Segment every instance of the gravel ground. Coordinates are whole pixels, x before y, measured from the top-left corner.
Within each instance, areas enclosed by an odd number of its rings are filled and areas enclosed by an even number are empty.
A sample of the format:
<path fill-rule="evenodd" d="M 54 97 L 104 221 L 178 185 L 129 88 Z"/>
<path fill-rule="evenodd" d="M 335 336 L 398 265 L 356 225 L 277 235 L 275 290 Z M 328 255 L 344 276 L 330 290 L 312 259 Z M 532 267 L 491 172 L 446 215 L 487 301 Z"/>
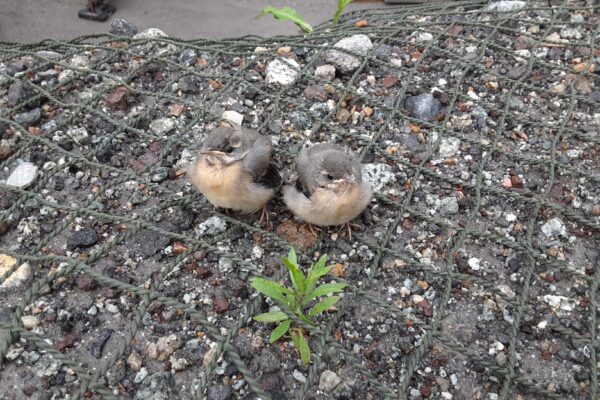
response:
<path fill-rule="evenodd" d="M 0 276 L 0 323 L 1 399 L 121 398 L 126 399 L 423 399 L 598 399 L 600 276 L 600 11 L 580 3 L 560 7 L 512 1 L 487 6 L 430 7 L 349 14 L 337 29 L 322 25 L 310 36 L 183 42 L 154 29 L 138 32 L 126 23 L 115 26 L 115 34 L 28 46 L 0 43 Z M 343 143 L 359 154 L 375 192 L 374 200 L 356 221 L 352 238 L 332 227 L 314 237 L 277 197 L 269 204 L 270 222 L 259 224 L 258 217 L 218 212 L 194 190 L 184 174 L 205 134 L 221 123 L 251 127 L 270 137 L 283 178 L 289 181 L 294 156 L 303 145 L 327 141 Z M 325 253 L 335 266 L 330 280 L 343 280 L 349 285 L 340 304 L 323 315 L 307 337 L 314 353 L 311 365 L 304 367 L 288 336 L 270 345 L 270 327 L 251 320 L 271 305 L 247 284 L 253 274 L 288 282 L 279 258 L 293 245 L 300 251 L 305 264 Z"/>

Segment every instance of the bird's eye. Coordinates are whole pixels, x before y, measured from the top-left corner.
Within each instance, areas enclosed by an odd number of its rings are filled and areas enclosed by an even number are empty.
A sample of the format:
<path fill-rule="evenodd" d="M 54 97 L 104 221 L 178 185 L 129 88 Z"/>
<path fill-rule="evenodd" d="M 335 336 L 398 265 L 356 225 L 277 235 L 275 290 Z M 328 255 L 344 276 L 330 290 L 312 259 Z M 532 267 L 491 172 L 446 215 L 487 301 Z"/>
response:
<path fill-rule="evenodd" d="M 331 174 L 327 174 L 326 176 L 328 180 L 333 180 L 333 176 Z"/>
<path fill-rule="evenodd" d="M 234 148 L 232 146 L 228 146 L 225 150 L 226 153 L 230 153 L 234 151 Z"/>

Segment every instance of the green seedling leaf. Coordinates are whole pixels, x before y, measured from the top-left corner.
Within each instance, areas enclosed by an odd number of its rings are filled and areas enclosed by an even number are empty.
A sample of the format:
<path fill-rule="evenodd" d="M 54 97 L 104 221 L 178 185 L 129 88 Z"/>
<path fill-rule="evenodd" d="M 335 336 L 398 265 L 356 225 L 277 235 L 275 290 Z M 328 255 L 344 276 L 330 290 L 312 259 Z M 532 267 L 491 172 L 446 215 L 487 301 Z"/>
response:
<path fill-rule="evenodd" d="M 304 298 L 303 305 L 307 304 L 314 299 L 321 296 L 328 295 L 328 294 L 342 291 L 348 285 L 345 283 L 332 283 L 330 284 L 325 284 L 321 285 L 311 292 L 308 296 Z"/>
<path fill-rule="evenodd" d="M 293 297 L 293 293 L 288 289 L 282 286 L 277 283 L 261 278 L 255 277 L 250 280 L 252 287 L 262 294 L 280 302 L 287 305 L 287 301 L 285 295 L 289 295 Z"/>
<path fill-rule="evenodd" d="M 293 22 L 302 29 L 303 32 L 309 33 L 313 31 L 313 29 L 299 14 L 296 10 L 290 7 L 283 7 L 279 9 L 271 6 L 268 6 L 261 11 L 260 17 L 270 13 L 275 19 L 280 20 L 289 20 Z"/>
<path fill-rule="evenodd" d="M 304 274 L 298 267 L 296 263 L 292 263 L 288 258 L 282 257 L 282 259 L 287 268 L 288 268 L 293 285 L 299 295 L 303 296 L 306 292 L 306 278 Z"/>
<path fill-rule="evenodd" d="M 284 335 L 288 330 L 292 321 L 288 319 L 284 321 L 275 328 L 271 333 L 270 338 L 270 342 L 272 343 L 276 341 Z"/>
<path fill-rule="evenodd" d="M 292 247 L 289 252 L 288 257 L 287 257 L 289 261 L 296 265 L 298 265 L 297 259 L 297 255 L 294 248 Z"/>
<path fill-rule="evenodd" d="M 327 255 L 323 255 L 310 269 L 307 276 L 307 292 L 311 293 L 314 289 L 319 278 L 327 274 L 330 270 L 331 266 L 327 267 L 325 266 Z"/>
<path fill-rule="evenodd" d="M 301 330 L 293 330 L 290 332 L 294 344 L 300 353 L 301 359 L 304 365 L 308 365 L 310 361 L 311 354 L 310 353 L 310 349 L 306 340 Z"/>
<path fill-rule="evenodd" d="M 308 314 L 309 317 L 313 317 L 318 315 L 320 314 L 335 304 L 340 300 L 340 296 L 330 296 L 332 297 L 328 297 L 316 304 L 312 307 Z"/>
<path fill-rule="evenodd" d="M 265 323 L 272 323 L 286 320 L 288 317 L 284 312 L 278 311 L 272 311 L 274 312 L 269 312 L 260 314 L 254 317 L 254 320 Z"/>
<path fill-rule="evenodd" d="M 333 18 L 334 25 L 335 24 L 337 24 L 341 15 L 343 11 L 353 0 L 338 0 L 337 10 Z"/>

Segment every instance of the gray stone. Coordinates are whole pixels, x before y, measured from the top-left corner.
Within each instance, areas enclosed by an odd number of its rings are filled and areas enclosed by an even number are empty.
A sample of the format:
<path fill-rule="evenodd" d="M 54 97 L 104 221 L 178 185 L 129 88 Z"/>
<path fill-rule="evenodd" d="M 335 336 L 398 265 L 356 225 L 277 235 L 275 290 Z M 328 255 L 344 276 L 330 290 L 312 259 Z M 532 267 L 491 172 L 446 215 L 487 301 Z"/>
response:
<path fill-rule="evenodd" d="M 41 377 L 49 377 L 55 375 L 59 370 L 62 365 L 62 362 L 55 359 L 49 354 L 44 354 L 35 364 L 35 372 L 36 376 Z"/>
<path fill-rule="evenodd" d="M 195 76 L 187 76 L 178 81 L 178 88 L 184 93 L 190 94 L 199 93 L 201 90 L 201 82 L 199 78 Z"/>
<path fill-rule="evenodd" d="M 38 169 L 35 165 L 29 162 L 23 162 L 15 168 L 6 181 L 6 185 L 21 188 L 25 188 L 29 186 L 36 178 Z"/>
<path fill-rule="evenodd" d="M 390 165 L 379 163 L 372 163 L 370 164 L 363 164 L 362 170 L 365 179 L 370 182 L 372 186 L 374 191 L 379 192 L 387 185 L 396 182 L 396 177 L 392 170 L 392 168 Z"/>
<path fill-rule="evenodd" d="M 414 118 L 425 121 L 430 121 L 440 114 L 443 108 L 439 100 L 434 97 L 431 93 L 426 93 L 409 97 L 405 101 L 404 107 Z"/>
<path fill-rule="evenodd" d="M 87 227 L 85 227 L 77 231 L 71 233 L 67 240 L 67 250 L 72 251 L 78 248 L 87 248 L 91 247 L 97 243 L 99 239 L 94 229 Z"/>
<path fill-rule="evenodd" d="M 85 144 L 89 142 L 90 139 L 86 129 L 83 127 L 69 127 L 69 128 L 66 133 L 67 135 L 77 143 L 81 144 Z"/>
<path fill-rule="evenodd" d="M 0 286 L 0 291 L 9 290 L 14 288 L 18 288 L 31 279 L 32 275 L 32 270 L 28 263 L 24 263 L 19 266 Z M 5 254 L 0 254 L 0 276 L 4 276 L 17 262 L 17 259 Z"/>
<path fill-rule="evenodd" d="M 334 66 L 329 64 L 325 64 L 320 66 L 315 69 L 315 77 L 325 80 L 332 81 L 335 77 L 336 70 Z"/>
<path fill-rule="evenodd" d="M 146 368 L 144 367 L 143 367 L 139 369 L 134 378 L 134 382 L 136 383 L 140 383 L 141 382 L 148 376 L 148 372 Z"/>
<path fill-rule="evenodd" d="M 543 234 L 548 237 L 552 237 L 563 236 L 566 234 L 566 229 L 564 223 L 558 218 L 553 218 L 542 225 L 541 229 Z"/>
<path fill-rule="evenodd" d="M 583 35 L 581 31 L 579 29 L 573 28 L 565 28 L 560 31 L 560 35 L 562 38 L 569 39 L 578 39 L 576 40 L 582 39 Z"/>
<path fill-rule="evenodd" d="M 278 371 L 281 365 L 281 362 L 278 354 L 269 347 L 262 348 L 262 350 L 260 355 L 257 360 L 257 365 L 259 365 L 261 370 L 268 373 Z"/>
<path fill-rule="evenodd" d="M 301 111 L 293 111 L 290 115 L 290 120 L 296 129 L 301 130 L 308 129 L 311 125 L 311 121 L 308 115 L 305 113 Z"/>
<path fill-rule="evenodd" d="M 341 381 L 338 375 L 334 372 L 330 370 L 326 370 L 321 373 L 319 384 L 319 389 L 326 392 L 330 392 L 334 390 L 338 386 Z"/>
<path fill-rule="evenodd" d="M 53 51 L 43 50 L 39 50 L 41 51 L 37 51 L 36 54 L 41 57 L 49 59 L 58 59 L 64 56 L 63 55 L 63 54 Z"/>
<path fill-rule="evenodd" d="M 21 113 L 14 116 L 14 121 L 26 128 L 33 125 L 38 122 L 41 118 L 41 108 L 36 108 L 30 111 Z"/>
<path fill-rule="evenodd" d="M 163 136 L 169 132 L 174 129 L 175 125 L 173 121 L 169 118 L 163 118 L 155 120 L 150 124 L 150 129 L 156 134 L 160 136 Z"/>
<path fill-rule="evenodd" d="M 459 208 L 458 202 L 456 198 L 457 197 L 449 196 L 451 197 L 446 197 L 441 199 L 440 202 L 440 212 L 444 214 L 455 214 L 458 212 Z"/>
<path fill-rule="evenodd" d="M 179 60 L 182 64 L 190 66 L 191 65 L 192 65 L 196 62 L 197 58 L 197 56 L 196 52 L 192 49 L 185 49 L 180 53 Z"/>
<path fill-rule="evenodd" d="M 269 62 L 266 68 L 266 81 L 271 84 L 290 85 L 296 81 L 299 75 L 300 66 L 294 59 L 278 58 Z"/>
<path fill-rule="evenodd" d="M 230 399 L 232 395 L 232 391 L 231 386 L 222 384 L 217 385 L 213 386 L 208 390 L 208 400 L 226 400 Z"/>
<path fill-rule="evenodd" d="M 138 30 L 136 26 L 124 19 L 116 19 L 111 22 L 111 27 L 109 33 L 119 36 L 131 37 L 137 34 Z"/>
<path fill-rule="evenodd" d="M 165 372 L 158 372 L 141 379 L 143 379 L 142 384 L 136 393 L 134 400 L 169 400 L 177 398 L 176 394 L 173 390 L 175 383 L 169 373 Z"/>
<path fill-rule="evenodd" d="M 168 177 L 169 169 L 166 167 L 158 167 L 150 177 L 151 182 L 160 183 L 166 181 Z"/>
<path fill-rule="evenodd" d="M 95 338 L 90 341 L 88 346 L 88 350 L 91 355 L 97 359 L 100 359 L 102 356 L 103 349 L 113 333 L 113 329 L 102 329 Z"/>
<path fill-rule="evenodd" d="M 35 91 L 31 85 L 27 82 L 15 81 L 9 87 L 7 96 L 7 100 L 9 105 L 13 106 L 21 102 L 30 98 L 35 95 Z"/>
<path fill-rule="evenodd" d="M 216 216 L 212 216 L 206 220 L 201 223 L 194 231 L 194 237 L 211 236 L 218 235 L 226 230 L 227 226 L 226 222 L 222 219 Z"/>
<path fill-rule="evenodd" d="M 458 138 L 448 137 L 443 137 L 440 142 L 439 150 L 438 150 L 440 157 L 450 157 L 455 156 L 459 152 L 460 148 L 460 141 Z"/>
<path fill-rule="evenodd" d="M 518 10 L 526 6 L 526 1 L 510 1 L 501 1 L 490 3 L 485 9 L 485 11 L 498 12 L 509 12 Z"/>
<path fill-rule="evenodd" d="M 361 59 L 355 56 L 345 52 L 337 50 L 330 50 L 325 53 L 325 60 L 330 63 L 334 64 L 341 72 L 348 73 L 357 69 L 361 63 Z M 341 40 L 334 44 L 335 48 L 346 50 L 356 53 L 361 56 L 365 56 L 373 46 L 373 45 L 369 37 L 363 34 L 357 34 Z"/>

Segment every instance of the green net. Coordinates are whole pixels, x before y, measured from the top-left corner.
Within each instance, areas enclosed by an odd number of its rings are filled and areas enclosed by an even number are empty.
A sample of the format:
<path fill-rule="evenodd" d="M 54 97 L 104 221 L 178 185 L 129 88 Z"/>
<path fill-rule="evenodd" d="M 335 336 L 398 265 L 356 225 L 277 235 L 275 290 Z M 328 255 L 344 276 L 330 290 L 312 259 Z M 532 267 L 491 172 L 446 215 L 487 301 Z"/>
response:
<path fill-rule="evenodd" d="M 0 355 L 2 398 L 37 398 L 325 399 L 383 398 L 490 399 L 598 399 L 598 340 L 600 195 L 600 16 L 598 6 L 573 1 L 557 4 L 512 1 L 495 3 L 459 2 L 345 14 L 339 25 L 322 24 L 310 35 L 269 38 L 247 37 L 218 40 L 179 40 L 151 30 L 132 38 L 104 34 L 26 44 L 0 42 L 1 213 L 0 218 Z M 305 144 L 328 141 L 346 144 L 359 154 L 376 191 L 373 202 L 358 220 L 351 239 L 336 229 L 323 230 L 316 238 L 294 219 L 278 197 L 270 203 L 271 221 L 262 225 L 255 217 L 217 211 L 189 185 L 184 173 L 204 135 L 223 120 L 234 124 L 241 123 L 271 137 L 283 177 L 288 180 L 294 157 Z M 286 280 L 279 258 L 292 243 L 299 249 L 305 264 L 327 252 L 337 279 L 349 283 L 343 300 L 315 326 L 305 326 L 314 359 L 305 369 L 288 337 L 268 344 L 269 327 L 251 321 L 269 305 L 248 287 L 249 276 Z M 340 40 L 349 45 L 344 50 L 333 46 Z"/>

